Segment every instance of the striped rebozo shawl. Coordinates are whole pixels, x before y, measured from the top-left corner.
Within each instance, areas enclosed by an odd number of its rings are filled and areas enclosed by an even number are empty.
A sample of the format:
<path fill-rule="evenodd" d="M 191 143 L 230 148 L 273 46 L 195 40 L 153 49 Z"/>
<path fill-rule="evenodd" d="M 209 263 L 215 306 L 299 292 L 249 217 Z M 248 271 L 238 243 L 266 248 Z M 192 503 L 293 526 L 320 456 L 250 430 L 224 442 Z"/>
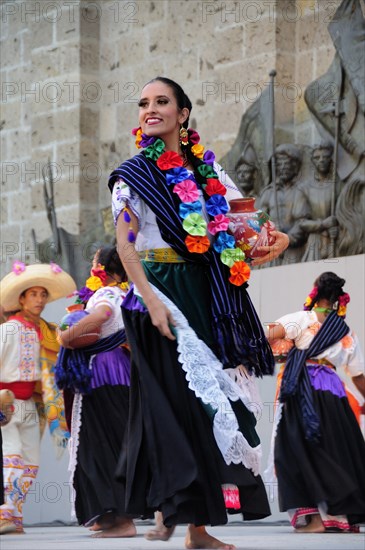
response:
<path fill-rule="evenodd" d="M 338 316 L 334 310 L 325 320 L 321 327 L 313 339 L 308 349 L 300 350 L 294 346 L 290 351 L 288 355 L 282 380 L 279 398 L 281 402 L 285 402 L 291 397 L 296 396 L 299 400 L 301 412 L 301 418 L 306 439 L 315 443 L 320 440 L 320 425 L 318 416 L 314 406 L 313 392 L 308 371 L 306 367 L 306 360 L 317 357 L 330 347 L 339 341 L 351 330 L 342 317 Z"/>
<path fill-rule="evenodd" d="M 181 219 L 178 213 L 178 201 L 172 190 L 172 186 L 167 186 L 165 174 L 151 161 L 145 157 L 142 153 L 123 163 L 110 175 L 109 186 L 111 192 L 116 180 L 121 179 L 143 200 L 156 216 L 158 226 L 163 240 L 187 262 L 193 262 L 206 266 L 209 277 L 212 297 L 212 326 L 219 348 L 219 358 L 225 367 L 234 367 L 242 363 L 252 372 L 259 376 L 273 373 L 274 361 L 272 353 L 264 334 L 262 326 L 244 285 L 238 287 L 228 282 L 229 270 L 220 260 L 219 254 L 212 248 L 204 254 L 191 253 L 186 249 L 185 240 L 187 234 L 183 228 Z"/>

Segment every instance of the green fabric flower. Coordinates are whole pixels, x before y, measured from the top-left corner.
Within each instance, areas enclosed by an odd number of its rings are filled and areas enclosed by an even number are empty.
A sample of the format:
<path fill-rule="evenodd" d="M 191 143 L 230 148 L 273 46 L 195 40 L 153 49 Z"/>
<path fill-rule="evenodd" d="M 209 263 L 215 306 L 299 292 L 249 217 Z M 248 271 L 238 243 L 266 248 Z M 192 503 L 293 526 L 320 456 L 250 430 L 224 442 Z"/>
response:
<path fill-rule="evenodd" d="M 208 179 L 209 178 L 219 179 L 215 171 L 212 166 L 206 164 L 202 164 L 197 167 L 197 169 L 202 176 Z"/>
<path fill-rule="evenodd" d="M 161 155 L 164 151 L 165 149 L 165 145 L 163 141 L 159 138 L 154 142 L 154 143 L 145 149 L 145 156 L 153 161 L 156 161 Z"/>
<path fill-rule="evenodd" d="M 240 261 L 244 261 L 245 259 L 245 255 L 243 251 L 239 248 L 227 248 L 220 254 L 221 262 L 231 268 L 234 264 L 235 262 Z"/>
<path fill-rule="evenodd" d="M 207 223 L 200 214 L 192 213 L 187 216 L 184 220 L 183 225 L 184 230 L 191 235 L 196 236 L 202 236 L 206 235 L 207 229 Z"/>

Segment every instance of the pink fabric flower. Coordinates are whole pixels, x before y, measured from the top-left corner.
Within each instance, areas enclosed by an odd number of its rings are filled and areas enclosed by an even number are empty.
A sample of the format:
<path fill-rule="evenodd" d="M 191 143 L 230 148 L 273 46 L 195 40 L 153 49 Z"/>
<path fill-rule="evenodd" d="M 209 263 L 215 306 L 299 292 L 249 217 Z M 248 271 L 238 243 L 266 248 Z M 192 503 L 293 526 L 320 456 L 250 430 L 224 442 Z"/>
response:
<path fill-rule="evenodd" d="M 57 264 L 52 261 L 51 260 L 50 265 L 51 269 L 53 273 L 57 274 L 62 272 L 62 268 Z"/>
<path fill-rule="evenodd" d="M 199 199 L 199 191 L 195 182 L 191 180 L 184 180 L 174 186 L 173 192 L 177 193 L 179 197 L 182 202 L 193 202 Z"/>
<path fill-rule="evenodd" d="M 25 271 L 26 267 L 24 263 L 18 260 L 15 260 L 13 263 L 12 270 L 15 275 L 19 275 L 23 272 Z"/>
<path fill-rule="evenodd" d="M 220 231 L 226 231 L 228 228 L 229 223 L 229 219 L 223 214 L 218 214 L 220 215 L 216 215 L 212 221 L 208 223 L 208 231 L 213 235 Z"/>

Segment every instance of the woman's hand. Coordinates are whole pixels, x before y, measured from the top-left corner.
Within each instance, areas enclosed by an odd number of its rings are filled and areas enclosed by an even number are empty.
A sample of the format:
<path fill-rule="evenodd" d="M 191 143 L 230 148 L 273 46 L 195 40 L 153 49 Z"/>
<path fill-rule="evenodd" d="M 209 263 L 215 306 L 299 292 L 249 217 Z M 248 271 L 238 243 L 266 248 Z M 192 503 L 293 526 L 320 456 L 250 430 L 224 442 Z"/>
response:
<path fill-rule="evenodd" d="M 265 252 L 267 253 L 263 256 L 253 259 L 250 265 L 254 266 L 261 265 L 272 261 L 278 257 L 281 253 L 285 251 L 289 244 L 289 237 L 284 233 L 277 231 L 272 231 L 271 234 L 275 239 L 275 243 L 271 245 L 258 247 L 258 251 Z"/>
<path fill-rule="evenodd" d="M 170 311 L 160 299 L 154 294 L 146 303 L 146 305 L 150 315 L 152 324 L 158 329 L 161 334 L 171 340 L 175 340 L 176 339 L 172 332 L 170 328 L 171 326 L 175 326 L 176 324 Z"/>

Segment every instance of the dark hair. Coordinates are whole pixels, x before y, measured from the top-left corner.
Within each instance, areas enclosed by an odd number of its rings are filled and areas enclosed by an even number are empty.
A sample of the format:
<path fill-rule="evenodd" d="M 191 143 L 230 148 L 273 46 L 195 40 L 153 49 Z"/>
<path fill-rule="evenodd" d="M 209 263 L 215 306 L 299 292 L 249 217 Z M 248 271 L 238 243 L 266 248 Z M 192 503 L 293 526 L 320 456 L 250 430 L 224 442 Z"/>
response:
<path fill-rule="evenodd" d="M 163 83 L 170 87 L 172 90 L 177 103 L 179 109 L 187 108 L 189 111 L 189 115 L 183 124 L 183 127 L 188 128 L 190 115 L 192 110 L 192 104 L 189 98 L 186 94 L 183 89 L 179 84 L 174 81 L 170 79 L 165 77 L 158 76 L 146 83 L 145 86 L 151 83 L 158 81 Z M 185 152 L 187 158 L 194 169 L 194 174 L 197 181 L 202 185 L 206 183 L 205 179 L 200 173 L 197 169 L 199 165 L 204 163 L 192 153 L 191 148 L 191 144 L 189 141 L 188 145 L 181 145 L 182 150 Z"/>
<path fill-rule="evenodd" d="M 121 276 L 123 282 L 127 280 L 127 276 L 124 268 L 118 254 L 117 250 L 115 246 L 103 246 L 96 251 L 98 262 L 99 263 L 104 266 L 105 271 L 110 274 L 116 274 Z"/>
<path fill-rule="evenodd" d="M 172 90 L 178 106 L 180 110 L 187 108 L 189 111 L 189 115 L 183 125 L 183 126 L 188 129 L 189 119 L 192 109 L 192 104 L 189 98 L 184 91 L 180 85 L 174 81 L 170 79 L 165 77 L 158 76 L 146 83 L 144 87 L 149 84 L 158 81 L 163 83 L 170 87 Z"/>
<path fill-rule="evenodd" d="M 332 304 L 336 302 L 340 296 L 344 294 L 343 287 L 345 283 L 345 279 L 338 277 L 335 273 L 331 272 L 324 272 L 317 278 L 314 284 L 318 289 L 318 293 L 316 297 L 316 302 L 320 299 L 325 299 L 329 300 Z"/>

